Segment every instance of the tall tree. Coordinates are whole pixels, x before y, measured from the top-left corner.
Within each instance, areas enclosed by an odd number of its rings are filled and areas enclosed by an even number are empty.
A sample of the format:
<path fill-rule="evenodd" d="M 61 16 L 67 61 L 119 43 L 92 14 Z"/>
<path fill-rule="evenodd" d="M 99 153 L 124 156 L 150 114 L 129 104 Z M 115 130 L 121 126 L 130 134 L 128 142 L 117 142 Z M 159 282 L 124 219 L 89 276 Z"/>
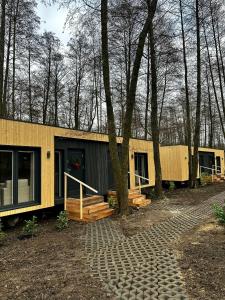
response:
<path fill-rule="evenodd" d="M 197 49 L 197 90 L 196 111 L 195 129 L 194 138 L 194 150 L 193 161 L 192 182 L 192 187 L 196 187 L 197 185 L 198 167 L 198 163 L 199 161 L 198 156 L 200 137 L 201 117 L 201 103 L 202 97 L 201 76 L 201 47 L 200 26 L 200 5 L 199 0 L 196 0 L 196 29 Z"/>
<path fill-rule="evenodd" d="M 152 130 L 153 150 L 154 154 L 155 172 L 155 192 L 157 197 L 162 197 L 162 179 L 161 170 L 160 155 L 160 151 L 159 146 L 160 148 L 159 139 L 159 133 L 158 110 L 158 98 L 157 77 L 157 73 L 156 54 L 155 43 L 154 24 L 153 22 L 156 10 L 157 2 L 156 0 L 155 3 L 152 12 L 151 10 L 151 15 L 149 29 L 149 41 L 150 45 L 151 63 L 151 88 L 152 92 L 151 99 L 151 126 Z"/>
<path fill-rule="evenodd" d="M 179 0 L 180 8 L 181 28 L 182 32 L 182 36 L 183 56 L 184 71 L 185 85 L 185 89 L 186 109 L 186 131 L 187 139 L 186 137 L 188 148 L 188 154 L 189 174 L 189 180 L 191 184 L 192 172 L 192 142 L 191 127 L 190 108 L 189 92 L 188 79 L 188 71 L 187 60 L 186 47 L 186 43 L 184 27 L 183 8 L 182 0 Z"/>
<path fill-rule="evenodd" d="M 3 100 L 3 92 L 4 74 L 4 64 L 5 46 L 5 35 L 6 9 L 6 0 L 2 0 L 1 3 L 1 15 L 0 34 L 0 116 L 5 116 L 6 112 L 5 102 Z"/>
<path fill-rule="evenodd" d="M 147 7 L 148 13 L 143 27 L 139 35 L 138 44 L 136 50 L 135 56 L 127 100 L 126 109 L 123 126 L 122 156 L 120 160 L 117 147 L 115 120 L 111 95 L 110 71 L 109 56 L 108 22 L 108 0 L 101 0 L 101 22 L 102 44 L 102 54 L 103 74 L 107 111 L 108 125 L 109 141 L 109 145 L 115 181 L 116 181 L 116 187 L 118 200 L 121 214 L 126 214 L 128 211 L 128 164 L 129 142 L 131 135 L 131 126 L 136 94 L 137 84 L 138 78 L 146 37 L 149 31 L 151 22 L 155 13 L 157 4 L 157 0 L 147 1 Z"/>

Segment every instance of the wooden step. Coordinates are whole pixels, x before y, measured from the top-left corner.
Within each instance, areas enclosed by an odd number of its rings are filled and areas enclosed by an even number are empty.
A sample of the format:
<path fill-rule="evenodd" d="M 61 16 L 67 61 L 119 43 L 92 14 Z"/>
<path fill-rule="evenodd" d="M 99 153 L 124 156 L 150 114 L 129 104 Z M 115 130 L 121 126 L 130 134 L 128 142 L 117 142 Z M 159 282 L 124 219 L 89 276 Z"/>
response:
<path fill-rule="evenodd" d="M 95 220 L 99 220 L 103 218 L 108 217 L 112 215 L 114 211 L 114 209 L 112 209 L 108 208 L 108 209 L 103 210 L 97 213 L 91 214 L 90 217 L 91 219 L 97 221 Z"/>
<path fill-rule="evenodd" d="M 141 194 L 141 193 L 140 189 L 136 188 L 138 189 L 129 189 L 128 192 L 129 195 L 134 194 Z"/>
<path fill-rule="evenodd" d="M 83 198 L 83 207 L 89 206 L 95 204 L 101 203 L 104 202 L 104 197 L 100 195 L 94 195 L 92 196 Z M 79 206 L 80 204 L 80 199 L 78 198 L 68 198 L 67 201 L 67 209 L 69 204 L 69 206 Z"/>
<path fill-rule="evenodd" d="M 150 204 L 151 204 L 151 200 L 146 199 L 138 203 L 129 203 L 129 206 L 136 207 L 144 207 Z"/>
<path fill-rule="evenodd" d="M 114 211 L 113 209 L 108 208 L 94 213 L 88 214 L 83 214 L 83 219 L 81 220 L 80 217 L 80 213 L 78 212 L 69 212 L 68 214 L 68 218 L 71 220 L 80 221 L 88 222 L 91 221 L 96 221 L 101 219 L 112 215 Z"/>
<path fill-rule="evenodd" d="M 83 214 L 89 215 L 90 214 L 100 211 L 104 210 L 108 208 L 109 208 L 109 204 L 107 203 L 101 202 L 103 203 L 99 203 L 84 207 L 83 210 Z M 74 207 L 73 210 L 74 212 L 78 212 L 79 214 L 80 210 L 80 207 L 78 206 Z"/>
<path fill-rule="evenodd" d="M 96 213 L 94 212 L 99 212 L 101 211 L 109 208 L 109 204 L 105 202 L 101 202 L 103 203 L 99 203 L 92 205 L 84 207 L 84 212 L 87 212 L 89 214 Z"/>
<path fill-rule="evenodd" d="M 128 200 L 136 199 L 140 198 L 141 199 L 146 199 L 146 195 L 140 194 L 130 194 L 132 195 L 128 195 Z"/>

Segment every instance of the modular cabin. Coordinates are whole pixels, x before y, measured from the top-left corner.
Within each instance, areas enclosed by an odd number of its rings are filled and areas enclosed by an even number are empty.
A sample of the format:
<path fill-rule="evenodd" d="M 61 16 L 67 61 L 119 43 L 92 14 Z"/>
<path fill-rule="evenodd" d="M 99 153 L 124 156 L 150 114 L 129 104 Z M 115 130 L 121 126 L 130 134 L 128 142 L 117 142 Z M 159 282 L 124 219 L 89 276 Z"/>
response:
<path fill-rule="evenodd" d="M 65 193 L 68 198 L 75 198 L 84 197 L 85 202 L 85 195 L 92 195 L 97 192 L 100 196 L 106 195 L 109 190 L 115 189 L 112 168 L 109 152 L 108 136 L 104 134 L 87 132 L 19 121 L 0 119 L 0 217 L 9 216 L 51 207 L 64 202 Z M 129 147 L 129 180 L 128 184 L 130 189 L 136 189 L 138 184 L 137 174 L 146 186 L 154 186 L 155 180 L 153 153 L 153 147 L 151 141 L 131 139 Z M 122 139 L 118 137 L 118 151 L 120 150 L 120 146 Z M 81 182 L 83 191 L 82 196 L 80 190 Z M 77 181 L 70 179 L 74 177 Z M 144 182 L 147 178 L 148 182 Z"/>
<path fill-rule="evenodd" d="M 162 176 L 162 180 L 164 181 L 185 182 L 189 180 L 188 151 L 188 147 L 184 145 L 175 145 L 171 146 L 161 146 L 160 151 L 161 162 Z M 224 150 L 199 147 L 199 162 L 198 179 L 201 173 L 207 173 L 210 175 L 223 176 L 225 172 L 224 157 Z M 193 153 L 193 147 L 192 150 Z"/>

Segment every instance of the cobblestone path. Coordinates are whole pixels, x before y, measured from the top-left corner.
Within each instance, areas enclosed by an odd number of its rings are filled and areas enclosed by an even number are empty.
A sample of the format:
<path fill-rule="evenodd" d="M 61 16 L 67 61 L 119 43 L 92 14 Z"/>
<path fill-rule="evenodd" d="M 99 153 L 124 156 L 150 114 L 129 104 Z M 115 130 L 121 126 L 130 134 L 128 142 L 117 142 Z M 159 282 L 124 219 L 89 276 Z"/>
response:
<path fill-rule="evenodd" d="M 176 208 L 179 213 L 163 222 L 153 226 L 131 237 L 126 238 L 112 220 L 108 219 L 93 223 L 87 225 L 86 245 L 85 246 L 88 257 L 88 263 L 91 269 L 93 275 L 101 280 L 106 290 L 118 299 L 173 300 L 187 300 L 188 296 L 185 289 L 185 285 L 174 252 L 169 246 L 173 243 L 183 234 L 202 222 L 212 214 L 212 203 L 224 203 L 225 196 L 224 192 L 210 198 L 202 204 L 187 208 L 180 206 Z M 174 209 L 174 207 L 164 203 L 162 205 L 163 209 Z M 160 209 L 160 204 L 156 205 L 152 204 L 152 209 Z"/>

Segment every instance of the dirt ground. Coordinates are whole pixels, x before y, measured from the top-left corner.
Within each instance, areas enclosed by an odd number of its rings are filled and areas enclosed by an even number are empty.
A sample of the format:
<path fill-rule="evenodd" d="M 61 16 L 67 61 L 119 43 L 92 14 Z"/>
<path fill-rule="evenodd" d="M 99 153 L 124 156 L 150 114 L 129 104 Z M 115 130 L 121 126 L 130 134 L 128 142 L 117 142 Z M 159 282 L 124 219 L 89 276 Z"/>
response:
<path fill-rule="evenodd" d="M 0 246 L 0 300 L 27 299 L 49 299 L 110 299 L 102 289 L 101 283 L 92 278 L 88 269 L 85 264 L 84 250 L 82 246 L 82 241 L 84 238 L 85 226 L 74 222 L 70 222 L 70 227 L 62 232 L 58 232 L 55 228 L 55 220 L 44 221 L 40 222 L 38 235 L 32 239 L 22 240 L 18 240 L 18 236 L 21 232 L 20 226 L 7 233 L 8 237 L 5 245 Z"/>
<path fill-rule="evenodd" d="M 0 247 L 0 300 L 27 299 L 86 299 L 110 299 L 111 296 L 105 293 L 100 283 L 92 277 L 85 263 L 84 251 L 85 225 L 74 222 L 70 222 L 69 228 L 61 232 L 55 230 L 55 218 L 49 218 L 39 221 L 39 231 L 37 236 L 31 239 L 23 240 L 17 239 L 21 232 L 21 225 L 7 231 L 7 239 L 4 245 Z M 224 268 L 225 264 L 225 235 L 223 230 L 213 222 L 209 222 L 205 226 L 191 232 L 178 244 L 177 249 L 180 259 L 180 264 L 186 279 L 188 290 L 193 300 L 214 299 L 220 300 L 225 299 L 225 292 L 224 288 L 225 276 Z M 196 190 L 184 189 L 165 192 L 166 199 L 159 202 L 159 209 L 155 199 L 149 207 L 135 211 L 130 216 L 121 219 L 113 218 L 113 222 L 118 222 L 126 236 L 130 236 L 154 224 L 161 222 L 177 213 L 176 206 L 182 205 L 187 206 L 198 204 L 212 196 L 225 190 L 225 184 L 217 184 Z M 172 204 L 172 209 L 168 211 L 163 204 Z"/>
<path fill-rule="evenodd" d="M 184 236 L 178 246 L 178 251 L 179 263 L 186 282 L 186 287 L 191 300 L 204 300 L 208 299 L 213 300 L 220 300 L 225 299 L 225 226 L 219 226 L 214 219 L 213 219 Z"/>
<path fill-rule="evenodd" d="M 225 191 L 225 183 L 217 183 L 219 184 L 210 185 L 196 189 L 182 188 L 171 191 L 166 191 L 164 195 L 166 199 L 160 200 L 152 200 L 152 204 L 157 207 L 157 201 L 160 207 L 157 209 L 152 209 L 152 205 L 145 208 L 141 208 L 140 210 L 133 210 L 132 214 L 121 219 L 116 217 L 114 221 L 118 222 L 123 231 L 124 235 L 131 236 L 137 233 L 142 230 L 146 229 L 154 224 L 160 223 L 168 218 L 172 217 L 177 214 L 177 206 L 190 206 L 197 205 L 201 203 L 211 197 L 221 192 Z M 169 211 L 166 207 L 169 204 L 171 208 Z M 162 207 L 165 206 L 165 209 Z"/>

